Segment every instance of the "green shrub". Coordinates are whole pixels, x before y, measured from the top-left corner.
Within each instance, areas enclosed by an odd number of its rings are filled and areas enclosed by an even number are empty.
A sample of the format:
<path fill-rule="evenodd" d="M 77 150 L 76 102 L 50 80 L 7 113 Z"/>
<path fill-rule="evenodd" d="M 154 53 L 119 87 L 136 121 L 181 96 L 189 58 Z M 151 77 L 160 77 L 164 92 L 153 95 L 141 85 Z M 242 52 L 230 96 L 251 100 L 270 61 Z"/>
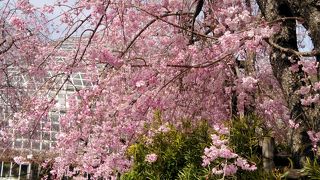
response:
<path fill-rule="evenodd" d="M 211 135 L 215 132 L 206 121 L 200 121 L 195 125 L 188 120 L 184 120 L 181 127 L 177 128 L 169 124 L 164 124 L 161 120 L 161 114 L 158 112 L 155 117 L 155 122 L 146 128 L 149 132 L 149 136 L 143 136 L 134 144 L 128 148 L 128 155 L 133 161 L 133 165 L 130 171 L 121 176 L 121 180 L 138 180 L 153 179 L 157 180 L 164 179 L 169 179 L 192 180 L 201 179 L 205 180 L 210 179 L 220 179 L 222 176 L 215 176 L 211 174 L 211 167 L 201 167 L 205 148 L 210 146 L 212 142 Z M 230 129 L 229 145 L 236 153 L 257 165 L 258 169 L 254 171 L 247 171 L 239 170 L 234 177 L 225 177 L 225 179 L 246 179 L 250 180 L 263 179 L 272 179 L 269 174 L 265 173 L 262 168 L 262 159 L 259 144 L 259 137 L 256 131 L 261 124 L 259 118 L 254 116 L 250 116 L 240 119 L 233 119 L 230 124 L 226 124 Z M 151 155 L 157 155 L 155 162 L 149 162 L 145 159 Z"/>
<path fill-rule="evenodd" d="M 308 178 L 316 180 L 320 180 L 320 166 L 316 158 L 313 160 L 309 159 L 311 158 L 306 158 L 306 162 L 305 162 L 304 166 L 301 171 L 303 175 L 307 176 Z"/>
<path fill-rule="evenodd" d="M 241 118 L 235 118 L 231 121 L 230 128 L 230 144 L 234 149 L 237 154 L 249 160 L 250 161 L 255 163 L 257 167 L 257 171 L 252 171 L 250 172 L 241 170 L 237 172 L 236 176 L 240 179 L 250 179 L 254 180 L 259 179 L 270 179 L 270 174 L 266 173 L 263 169 L 262 156 L 262 150 L 259 145 L 259 141 L 261 138 L 261 132 L 256 132 L 261 129 L 262 125 L 261 120 L 258 116 L 253 115 L 249 115 Z"/>
<path fill-rule="evenodd" d="M 185 121 L 182 126 L 181 131 L 171 125 L 167 125 L 168 131 L 164 132 L 153 130 L 155 134 L 151 140 L 146 137 L 143 137 L 135 144 L 128 148 L 128 155 L 132 157 L 134 162 L 132 169 L 120 178 L 125 180 L 134 179 L 199 179 L 203 178 L 208 174 L 207 170 L 201 166 L 202 160 L 202 156 L 204 148 L 210 145 L 211 140 L 209 131 L 210 131 L 209 125 L 205 121 L 201 121 L 198 126 L 192 127 L 189 121 Z M 156 161 L 152 163 L 146 162 L 146 156 L 153 153 L 158 156 Z"/>

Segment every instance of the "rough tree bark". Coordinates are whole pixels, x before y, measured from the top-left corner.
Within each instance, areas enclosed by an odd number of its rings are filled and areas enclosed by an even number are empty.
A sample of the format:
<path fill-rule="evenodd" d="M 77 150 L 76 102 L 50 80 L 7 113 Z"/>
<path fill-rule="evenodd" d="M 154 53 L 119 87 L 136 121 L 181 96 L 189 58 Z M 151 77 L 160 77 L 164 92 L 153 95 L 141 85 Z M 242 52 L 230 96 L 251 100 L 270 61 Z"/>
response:
<path fill-rule="evenodd" d="M 271 62 L 274 74 L 280 83 L 286 98 L 287 102 L 292 113 L 291 115 L 293 119 L 301 119 L 304 125 L 310 128 L 317 128 L 315 127 L 310 127 L 318 124 L 318 118 L 320 117 L 319 108 L 312 106 L 306 107 L 302 107 L 299 99 L 301 98 L 293 92 L 298 89 L 303 85 L 306 85 L 301 81 L 304 77 L 303 73 L 291 73 L 289 68 L 292 64 L 287 57 L 292 57 L 298 61 L 300 58 L 292 54 L 282 52 L 278 49 L 274 49 L 270 57 Z M 320 1 L 314 0 L 257 0 L 258 4 L 263 15 L 268 21 L 273 21 L 285 17 L 298 17 L 303 19 L 304 21 L 303 25 L 310 31 L 311 38 L 316 50 L 320 50 Z M 272 41 L 281 46 L 295 50 L 298 50 L 297 46 L 296 27 L 296 20 L 287 20 L 282 24 L 280 32 L 273 37 Z M 320 57 L 316 58 L 320 61 Z"/>
<path fill-rule="evenodd" d="M 299 62 L 299 58 L 296 55 L 281 51 L 281 50 L 274 48 L 270 55 L 270 60 L 273 70 L 275 76 L 281 85 L 284 94 L 289 108 L 291 112 L 291 119 L 296 119 L 302 122 L 304 130 L 311 129 L 319 129 L 319 124 L 320 112 L 319 107 L 312 105 L 307 107 L 303 107 L 300 102 L 301 97 L 294 92 L 304 85 L 309 85 L 303 82 L 304 75 L 301 70 L 297 73 L 292 73 L 289 69 L 293 62 L 288 59 L 289 56 Z M 303 24 L 309 31 L 316 51 L 320 51 L 320 0 L 256 0 L 263 15 L 267 21 L 273 21 L 285 17 L 297 17 L 303 19 Z M 283 47 L 298 50 L 297 44 L 296 25 L 296 20 L 285 20 L 281 26 L 281 30 L 270 40 Z M 320 62 L 320 56 L 318 56 L 316 61 Z M 300 148 L 302 152 L 301 145 L 296 147 Z M 318 72 L 318 82 L 319 80 L 319 70 Z"/>

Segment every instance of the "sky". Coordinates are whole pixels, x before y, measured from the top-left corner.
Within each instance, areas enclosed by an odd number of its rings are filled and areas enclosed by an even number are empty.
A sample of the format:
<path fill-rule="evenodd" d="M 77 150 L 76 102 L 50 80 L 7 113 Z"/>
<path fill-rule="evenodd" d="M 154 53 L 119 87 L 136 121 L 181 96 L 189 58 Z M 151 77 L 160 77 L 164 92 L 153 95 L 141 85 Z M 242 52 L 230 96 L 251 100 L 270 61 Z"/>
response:
<path fill-rule="evenodd" d="M 300 24 L 298 24 L 297 27 L 298 41 L 301 40 L 301 46 L 299 47 L 299 51 L 303 52 L 307 52 L 313 50 L 314 47 L 310 37 L 308 34 L 308 31 Z"/>
<path fill-rule="evenodd" d="M 51 24 L 54 25 L 49 27 L 49 30 L 51 30 L 50 36 L 49 38 L 53 40 L 58 39 L 64 36 L 65 34 L 66 25 L 61 25 L 59 18 L 53 20 Z M 30 0 L 30 3 L 37 7 L 41 8 L 42 7 L 45 5 L 53 5 L 56 0 Z M 53 19 L 59 15 L 63 12 L 63 8 L 61 6 L 61 9 L 55 9 L 55 11 L 51 14 L 46 14 L 48 20 L 51 19 Z M 76 0 L 68 0 L 68 5 L 72 5 L 75 1 Z"/>

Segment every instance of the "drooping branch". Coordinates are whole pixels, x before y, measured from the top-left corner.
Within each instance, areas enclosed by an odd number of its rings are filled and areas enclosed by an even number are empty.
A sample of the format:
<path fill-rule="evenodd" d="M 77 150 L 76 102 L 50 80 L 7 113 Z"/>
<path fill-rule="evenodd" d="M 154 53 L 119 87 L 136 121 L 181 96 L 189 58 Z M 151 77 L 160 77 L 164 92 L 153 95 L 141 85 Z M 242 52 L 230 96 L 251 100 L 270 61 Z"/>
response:
<path fill-rule="evenodd" d="M 154 17 L 160 20 L 161 21 L 165 22 L 165 23 L 170 25 L 176 28 L 183 30 L 187 32 L 192 33 L 192 30 L 189 29 L 181 26 L 177 24 L 171 22 L 155 14 L 141 8 L 137 7 L 140 10 L 148 14 L 149 15 Z M 204 34 L 194 31 L 193 34 L 203 38 L 206 39 L 217 40 L 217 38 L 212 36 L 207 36 L 209 35 Z M 188 13 L 178 14 L 181 15 L 189 15 L 194 13 L 190 13 L 186 12 Z"/>
<path fill-rule="evenodd" d="M 146 24 L 134 37 L 130 42 L 125 49 L 121 54 L 119 57 L 121 58 L 125 55 L 135 42 L 141 35 L 142 33 L 148 29 L 148 27 L 149 27 L 158 20 L 162 20 L 162 18 L 172 16 L 176 16 L 187 15 L 190 13 L 169 13 L 171 14 L 166 14 L 158 16 L 154 16 L 157 18 L 151 20 L 151 21 Z"/>
<path fill-rule="evenodd" d="M 320 55 L 320 52 L 315 50 L 308 52 L 300 52 L 290 48 L 286 48 L 279 45 L 273 42 L 272 39 L 268 38 L 269 39 L 265 39 L 266 42 L 274 48 L 275 48 L 281 51 L 282 52 L 283 52 L 295 55 L 299 57 L 303 56 L 304 57 L 309 57 L 316 56 Z"/>
<path fill-rule="evenodd" d="M 227 54 L 222 57 L 216 60 L 212 61 L 199 64 L 195 65 L 180 65 L 170 64 L 166 65 L 169 67 L 182 68 L 192 69 L 190 68 L 205 68 L 210 67 L 226 59 L 227 58 L 231 57 L 233 55 L 231 54 Z"/>

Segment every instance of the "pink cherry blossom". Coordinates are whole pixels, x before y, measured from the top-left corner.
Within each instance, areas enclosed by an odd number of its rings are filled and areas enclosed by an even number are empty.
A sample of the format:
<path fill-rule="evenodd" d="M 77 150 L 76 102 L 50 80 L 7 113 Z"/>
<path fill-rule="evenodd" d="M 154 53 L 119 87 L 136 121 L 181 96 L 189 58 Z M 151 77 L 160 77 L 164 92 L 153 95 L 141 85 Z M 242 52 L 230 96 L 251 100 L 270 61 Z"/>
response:
<path fill-rule="evenodd" d="M 157 161 L 158 156 L 155 154 L 154 153 L 146 155 L 145 161 L 146 161 L 151 164 Z"/>
<path fill-rule="evenodd" d="M 301 123 L 296 123 L 292 120 L 290 118 L 289 123 L 290 128 L 295 129 L 299 128 L 300 124 Z"/>
<path fill-rule="evenodd" d="M 24 157 L 20 156 L 17 156 L 13 158 L 14 162 L 18 164 L 22 164 L 27 161 L 26 160 Z"/>
<path fill-rule="evenodd" d="M 18 29 L 24 29 L 25 27 L 25 22 L 19 17 L 15 16 L 10 19 L 10 24 L 14 26 Z"/>
<path fill-rule="evenodd" d="M 268 22 L 240 0 L 227 0 L 205 1 L 199 16 L 194 19 L 194 26 L 191 27 L 192 18 L 197 2 L 172 0 L 153 1 L 137 0 L 133 1 L 81 0 L 76 1 L 62 0 L 55 0 L 51 3 L 45 2 L 42 7 L 34 6 L 30 0 L 2 1 L 1 11 L 0 41 L 0 80 L 2 100 L 1 112 L 9 122 L 0 127 L 0 148 L 9 148 L 13 138 L 22 135 L 23 139 L 38 142 L 39 134 L 50 134 L 50 146 L 49 153 L 54 153 L 55 157 L 48 157 L 44 166 L 53 163 L 51 174 L 58 179 L 67 176 L 71 178 L 77 173 L 89 174 L 95 179 L 104 178 L 115 178 L 115 173 L 123 173 L 129 170 L 133 162 L 127 155 L 127 149 L 145 134 L 150 144 L 155 133 L 165 133 L 170 131 L 171 126 L 178 129 L 182 127 L 181 119 L 190 119 L 192 126 L 205 119 L 214 130 L 211 145 L 204 149 L 202 166 L 213 168 L 212 174 L 233 175 L 238 169 L 253 170 L 257 167 L 240 157 L 229 144 L 228 139 L 230 132 L 226 124 L 235 116 L 243 116 L 252 107 L 268 131 L 272 132 L 278 141 L 287 142 L 290 128 L 298 128 L 300 122 L 292 122 L 291 112 L 283 86 L 273 72 L 270 52 L 273 47 L 265 41 L 281 28 L 273 22 Z M 319 64 L 313 59 L 309 60 L 302 58 L 297 62 L 291 59 L 291 73 L 302 71 L 306 85 L 298 88 L 295 95 L 301 95 L 303 108 L 319 105 L 319 83 L 314 80 Z M 154 111 L 161 111 L 161 120 L 167 123 L 154 130 L 144 128 L 154 124 Z M 158 159 L 157 154 L 150 154 L 146 156 L 146 162 L 153 163 Z M 239 64 L 252 64 L 252 73 Z M 315 133 L 309 135 L 314 141 L 318 141 Z"/>
<path fill-rule="evenodd" d="M 232 164 L 227 165 L 229 164 L 225 165 L 223 171 L 224 171 L 224 175 L 227 176 L 228 176 L 232 175 L 236 173 L 238 169 L 236 165 Z"/>
<path fill-rule="evenodd" d="M 318 150 L 317 146 L 318 148 L 317 144 L 320 140 L 320 132 L 315 133 L 314 131 L 307 131 L 307 133 L 311 141 L 313 146 L 313 150 L 316 151 Z"/>
<path fill-rule="evenodd" d="M 141 81 L 136 82 L 136 87 L 142 87 L 146 85 L 145 81 L 139 80 Z"/>
<path fill-rule="evenodd" d="M 170 131 L 170 127 L 169 127 L 168 123 L 166 123 L 162 125 L 157 129 L 157 133 L 158 132 L 166 133 Z"/>
<path fill-rule="evenodd" d="M 238 157 L 235 163 L 237 166 L 244 170 L 253 171 L 257 169 L 257 166 L 256 168 L 255 164 L 250 165 L 247 161 L 247 160 L 240 157 Z"/>
<path fill-rule="evenodd" d="M 224 173 L 224 171 L 222 169 L 212 168 L 212 174 L 214 174 L 219 175 Z"/>

